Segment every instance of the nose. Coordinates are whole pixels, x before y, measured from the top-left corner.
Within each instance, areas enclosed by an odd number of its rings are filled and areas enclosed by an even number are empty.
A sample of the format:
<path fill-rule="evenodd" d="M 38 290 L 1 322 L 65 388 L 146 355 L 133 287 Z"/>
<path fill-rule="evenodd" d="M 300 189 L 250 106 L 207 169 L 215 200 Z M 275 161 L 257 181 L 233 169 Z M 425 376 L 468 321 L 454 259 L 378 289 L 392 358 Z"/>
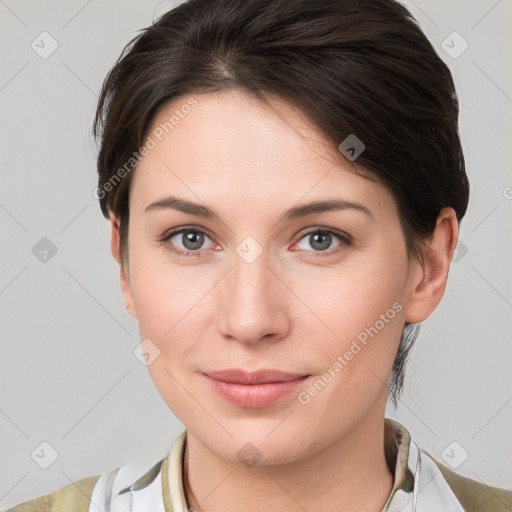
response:
<path fill-rule="evenodd" d="M 225 276 L 219 290 L 221 295 L 220 299 L 221 309 L 219 317 L 219 329 L 223 336 L 251 346 L 265 340 L 269 341 L 276 341 L 286 336 L 291 328 L 289 310 L 288 310 L 291 293 L 279 278 L 276 272 L 271 269 L 266 253 L 264 252 L 256 260 L 249 263 L 236 253 L 232 270 Z"/>

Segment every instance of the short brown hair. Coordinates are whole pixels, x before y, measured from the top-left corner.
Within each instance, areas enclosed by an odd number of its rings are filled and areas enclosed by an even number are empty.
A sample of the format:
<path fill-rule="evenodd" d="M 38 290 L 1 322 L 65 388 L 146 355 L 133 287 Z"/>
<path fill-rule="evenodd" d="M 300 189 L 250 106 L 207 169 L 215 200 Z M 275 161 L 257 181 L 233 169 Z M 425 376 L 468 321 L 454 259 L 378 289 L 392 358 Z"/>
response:
<path fill-rule="evenodd" d="M 104 82 L 92 131 L 101 143 L 97 164 L 99 176 L 97 194 L 103 214 L 108 217 L 110 209 L 120 221 L 121 255 L 125 258 L 129 215 L 129 188 L 137 160 L 134 155 L 143 144 L 152 119 L 163 104 L 185 94 L 214 92 L 237 88 L 249 92 L 264 101 L 274 95 L 298 107 L 336 148 L 350 135 L 355 135 L 366 146 L 357 159 L 358 168 L 388 186 L 396 199 L 409 255 L 421 256 L 421 243 L 432 235 L 439 212 L 444 207 L 453 207 L 459 222 L 467 210 L 469 187 L 458 129 L 458 101 L 451 73 L 429 42 L 408 10 L 394 0 L 188 0 L 169 11 L 126 46 Z M 393 401 L 397 403 L 403 384 L 405 361 L 418 331 L 406 324 L 393 369 L 390 390 Z"/>

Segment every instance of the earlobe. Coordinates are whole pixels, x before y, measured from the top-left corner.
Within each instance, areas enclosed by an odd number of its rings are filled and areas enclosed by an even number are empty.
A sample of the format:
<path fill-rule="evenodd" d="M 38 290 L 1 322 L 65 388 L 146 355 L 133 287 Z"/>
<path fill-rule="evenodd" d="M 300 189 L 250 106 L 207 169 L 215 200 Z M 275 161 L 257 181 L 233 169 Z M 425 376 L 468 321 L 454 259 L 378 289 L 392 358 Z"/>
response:
<path fill-rule="evenodd" d="M 410 292 L 405 309 L 405 321 L 411 323 L 419 323 L 425 320 L 434 310 L 442 299 L 446 286 L 450 264 L 458 239 L 458 224 L 455 212 L 452 208 L 443 208 L 438 216 L 435 229 L 430 239 L 425 243 L 423 253 L 423 263 L 415 262 L 413 271 L 411 273 L 411 285 Z"/>
<path fill-rule="evenodd" d="M 131 291 L 131 287 L 128 272 L 122 260 L 120 246 L 120 223 L 118 218 L 110 211 L 111 239 L 111 252 L 120 269 L 120 284 L 125 308 L 132 317 L 137 318 L 132 296 Z"/>

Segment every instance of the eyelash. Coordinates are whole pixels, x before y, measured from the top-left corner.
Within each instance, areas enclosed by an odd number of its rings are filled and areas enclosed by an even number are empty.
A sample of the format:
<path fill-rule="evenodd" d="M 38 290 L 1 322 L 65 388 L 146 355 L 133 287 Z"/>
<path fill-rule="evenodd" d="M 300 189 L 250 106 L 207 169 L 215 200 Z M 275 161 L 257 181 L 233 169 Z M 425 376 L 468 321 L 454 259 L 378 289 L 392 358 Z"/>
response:
<path fill-rule="evenodd" d="M 312 257 L 319 257 L 330 256 L 340 251 L 344 248 L 350 247 L 353 243 L 353 239 L 349 235 L 330 228 L 317 228 L 301 234 L 294 244 L 299 242 L 306 237 L 316 233 L 329 234 L 339 239 L 340 244 L 333 249 L 328 251 L 306 251 L 309 252 L 313 252 L 314 256 Z M 208 232 L 200 228 L 192 227 L 183 227 L 165 233 L 159 240 L 162 245 L 167 242 L 176 235 L 186 232 L 196 232 L 201 233 L 211 239 L 212 239 Z M 199 250 L 193 251 L 183 251 L 169 245 L 168 247 L 171 251 L 180 256 L 191 257 L 200 257 L 203 251 Z"/>

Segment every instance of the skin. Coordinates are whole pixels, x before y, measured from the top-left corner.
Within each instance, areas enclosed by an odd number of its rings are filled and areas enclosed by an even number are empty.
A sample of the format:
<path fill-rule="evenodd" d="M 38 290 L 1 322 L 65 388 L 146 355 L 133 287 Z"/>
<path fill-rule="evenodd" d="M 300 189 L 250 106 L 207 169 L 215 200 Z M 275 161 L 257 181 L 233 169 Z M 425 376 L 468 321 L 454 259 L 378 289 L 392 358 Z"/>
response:
<path fill-rule="evenodd" d="M 441 301 L 458 235 L 456 213 L 449 207 L 440 212 L 434 234 L 423 250 L 424 264 L 408 257 L 395 199 L 385 186 L 355 174 L 351 163 L 339 164 L 321 132 L 290 105 L 276 99 L 272 109 L 242 91 L 193 95 L 199 103 L 138 165 L 131 187 L 127 262 L 120 263 L 118 219 L 111 214 L 112 252 L 120 267 L 120 280 L 126 309 L 138 320 L 141 339 L 150 339 L 161 352 L 148 369 L 162 398 L 188 430 L 185 469 L 190 488 L 188 505 L 204 511 L 259 510 L 302 511 L 380 511 L 394 482 L 385 460 L 383 440 L 385 407 L 390 374 L 405 321 L 413 323 L 424 321 Z M 253 409 L 232 404 L 214 392 L 201 372 L 239 367 L 249 371 L 267 367 L 312 376 L 289 395 L 273 405 Z M 402 308 L 307 405 L 299 402 L 297 396 L 320 378 L 366 327 L 371 326 L 396 302 Z M 370 210 L 371 216 L 354 208 L 322 212 L 291 220 L 279 220 L 286 209 L 313 201 L 335 198 L 358 203 Z M 145 210 L 148 205 L 170 195 L 205 205 L 219 213 L 220 219 L 206 218 L 168 208 Z M 187 251 L 183 234 L 161 243 L 164 233 L 183 226 L 207 230 L 199 256 L 176 255 L 170 248 Z M 350 235 L 353 244 L 345 245 L 334 235 L 324 251 L 308 236 L 328 227 Z M 235 251 L 247 236 L 253 237 L 264 251 L 250 264 Z M 258 463 L 250 468 L 241 463 L 236 453 L 249 441 L 262 453 Z M 166 120 L 187 101 L 185 96 L 163 106 L 157 113 L 150 131 Z"/>

